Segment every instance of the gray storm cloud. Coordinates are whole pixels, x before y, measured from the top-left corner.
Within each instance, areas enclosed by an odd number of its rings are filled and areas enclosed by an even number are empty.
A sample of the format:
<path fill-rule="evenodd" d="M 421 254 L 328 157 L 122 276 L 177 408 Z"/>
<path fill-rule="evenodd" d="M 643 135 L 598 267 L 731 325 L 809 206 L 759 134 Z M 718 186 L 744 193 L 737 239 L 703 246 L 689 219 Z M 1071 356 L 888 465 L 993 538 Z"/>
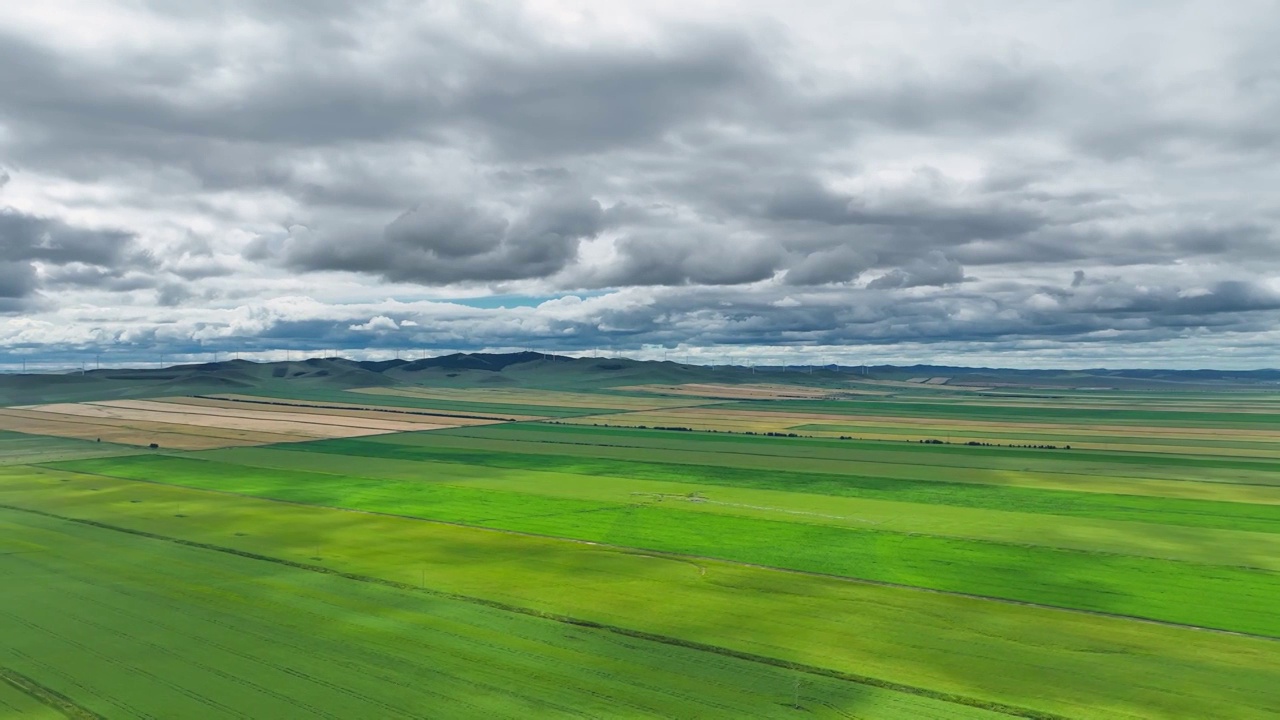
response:
<path fill-rule="evenodd" d="M 688 3 L 646 7 L 582 2 L 288 5 L 234 0 L 214 7 L 175 2 L 101 3 L 92 25 L 65 34 L 55 13 L 0 7 L 0 348 L 101 344 L 182 349 L 236 343 L 347 346 L 388 342 L 484 347 L 634 345 L 930 345 L 985 361 L 1015 346 L 1057 362 L 1097 354 L 1103 337 L 1117 360 L 1192 339 L 1207 357 L 1243 357 L 1280 335 L 1280 199 L 1262 190 L 1280 184 L 1280 57 L 1271 47 L 1280 12 L 1272 3 L 1241 4 L 1228 14 L 1212 3 L 1077 3 L 1052 9 L 1011 2 L 899 7 L 872 3 Z M 534 300 L 464 311 L 444 299 L 485 296 L 580 299 L 541 307 Z"/>

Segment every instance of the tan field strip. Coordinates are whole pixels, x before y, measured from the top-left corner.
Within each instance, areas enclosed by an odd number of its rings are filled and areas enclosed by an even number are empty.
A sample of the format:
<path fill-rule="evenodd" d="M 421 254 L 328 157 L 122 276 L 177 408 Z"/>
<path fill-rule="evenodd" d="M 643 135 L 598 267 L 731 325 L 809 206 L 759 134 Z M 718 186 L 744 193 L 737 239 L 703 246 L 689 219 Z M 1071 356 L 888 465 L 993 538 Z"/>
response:
<path fill-rule="evenodd" d="M 155 443 L 166 449 L 197 450 L 288 442 L 300 442 L 315 438 L 277 433 L 250 432 L 213 428 L 199 428 L 168 423 L 142 422 L 105 418 L 88 418 L 26 410 L 0 409 L 0 429 L 30 434 L 83 439 L 143 446 Z"/>
<path fill-rule="evenodd" d="M 453 414 L 504 421 L 526 421 L 547 419 L 545 415 L 536 415 L 501 413 L 466 410 L 444 410 L 423 406 L 406 409 L 413 409 L 435 413 L 453 415 Z M 423 395 L 394 388 L 371 387 L 369 388 L 353 388 L 346 391 L 363 395 L 400 397 L 417 399 L 428 403 L 432 400 L 445 400 L 445 398 L 430 398 Z M 466 402 L 487 402 L 472 398 Z"/>
<path fill-rule="evenodd" d="M 224 417 L 181 412 L 166 412 L 88 404 L 57 403 L 29 408 L 40 412 L 81 417 L 116 419 L 128 421 L 148 421 L 204 428 L 231 429 L 254 432 L 290 434 L 314 439 L 327 438 L 354 437 L 387 433 L 391 431 L 273 420 L 266 420 L 250 417 Z"/>
<path fill-rule="evenodd" d="M 453 417 L 362 408 L 308 407 L 303 404 L 266 404 L 276 402 L 269 398 L 250 398 L 252 402 L 225 399 L 173 398 L 77 403 L 56 403 L 0 409 L 0 430 L 138 445 L 156 444 L 165 449 L 197 450 L 339 438 L 440 429 L 465 425 L 491 424 L 498 420 Z"/>
<path fill-rule="evenodd" d="M 1145 401 L 1141 403 L 1118 401 L 1089 401 L 1083 400 L 1000 398 L 976 402 L 969 398 L 950 400 L 945 404 L 949 408 L 982 407 L 1025 407 L 1061 409 L 1155 411 L 1170 413 L 1197 413 L 1204 412 L 1256 414 L 1280 413 L 1280 405 L 1260 403 L 1247 403 L 1238 405 L 1217 403 L 1161 403 Z M 937 405 L 939 400 L 931 398 L 912 398 L 896 397 L 894 402 L 905 405 L 917 404 Z"/>
<path fill-rule="evenodd" d="M 627 413 L 627 419 L 642 422 L 646 420 L 670 424 L 684 420 L 705 423 L 709 422 L 727 426 L 752 426 L 787 428 L 799 425 L 824 423 L 833 425 L 894 427 L 918 429 L 922 431 L 971 430 L 975 431 L 1049 433 L 1114 437 L 1119 436 L 1214 440 L 1238 440 L 1280 443 L 1280 430 L 1185 427 L 1155 427 L 1135 425 L 1115 425 L 1003 422 L 980 420 L 940 420 L 936 418 L 907 417 L 883 415 L 864 415 L 758 411 L 696 407 L 652 412 Z M 601 414 L 588 419 L 610 417 Z"/>
<path fill-rule="evenodd" d="M 988 391 L 994 389 L 989 386 L 977 386 L 930 384 L 922 382 L 912 382 L 892 380 L 867 380 L 851 380 L 860 385 L 877 386 L 898 389 L 925 389 L 943 391 L 950 391 L 958 393 L 971 393 Z"/>
<path fill-rule="evenodd" d="M 371 410 L 343 409 L 294 405 L 279 405 L 207 398 L 183 397 L 179 398 L 155 398 L 154 402 L 189 407 L 193 406 L 237 411 L 251 409 L 258 412 L 279 414 L 302 413 L 312 417 L 321 416 L 402 423 L 408 425 L 405 431 L 411 431 L 475 425 L 495 424 L 500 421 L 482 419 L 410 414 Z"/>
<path fill-rule="evenodd" d="M 305 412 L 275 412 L 258 409 L 248 405 L 232 408 L 212 407 L 185 403 L 180 401 L 164 402 L 145 400 L 123 400 L 117 401 L 87 403 L 93 406 L 143 411 L 170 413 L 177 417 L 206 416 L 277 422 L 296 423 L 303 427 L 295 432 L 303 435 L 312 431 L 311 425 L 317 425 L 391 432 L 403 432 L 450 427 L 447 423 L 416 422 L 401 420 L 364 418 L 344 415 L 338 416 Z"/>
<path fill-rule="evenodd" d="M 688 408 L 662 411 L 603 415 L 559 419 L 564 423 L 659 427 L 686 427 L 694 430 L 761 433 L 780 432 L 819 437 L 855 436 L 862 439 L 898 441 L 909 441 L 927 438 L 947 438 L 956 443 L 972 441 L 1014 445 L 1035 444 L 1069 444 L 1073 447 L 1179 454 L 1210 454 L 1247 457 L 1280 457 L 1280 432 L 1261 430 L 1236 430 L 1209 428 L 1154 428 L 1138 426 L 1059 425 L 1043 423 L 1001 423 L 986 421 L 940 421 L 936 419 L 877 416 L 828 415 L 818 413 L 758 412 L 710 408 Z M 1223 446 L 1214 444 L 1225 440 L 1275 444 L 1276 450 Z M 1143 443 L 1146 438 L 1153 440 L 1177 440 L 1180 444 Z M 802 428 L 817 424 L 832 425 L 832 429 Z M 905 430 L 912 434 L 886 431 L 890 429 Z"/>
<path fill-rule="evenodd" d="M 732 385 L 708 383 L 688 383 L 676 385 L 663 385 L 657 384 L 626 386 L 612 388 L 619 390 L 715 399 L 748 400 L 818 399 L 848 394 L 883 395 L 888 393 L 862 390 L 844 389 L 838 390 L 765 383 Z"/>
<path fill-rule="evenodd" d="M 200 404 L 221 407 L 246 407 L 266 412 L 277 411 L 290 412 L 295 411 L 377 418 L 382 417 L 413 422 L 418 418 L 427 423 L 445 423 L 449 426 L 464 426 L 492 424 L 505 421 L 509 418 L 518 420 L 541 419 L 541 416 L 518 416 L 492 413 L 374 405 L 325 401 L 296 400 L 234 394 L 219 394 L 206 396 L 175 399 L 185 403 Z M 159 401 L 168 401 L 168 398 L 160 398 Z"/>
<path fill-rule="evenodd" d="M 645 410 L 689 406 L 691 402 L 684 400 L 658 397 L 652 398 L 599 394 L 513 388 L 430 388 L 409 387 L 405 388 L 360 388 L 352 391 L 361 393 L 391 395 L 446 401 L 571 408 L 609 408 L 623 410 Z M 612 388 L 622 390 L 627 388 Z"/>

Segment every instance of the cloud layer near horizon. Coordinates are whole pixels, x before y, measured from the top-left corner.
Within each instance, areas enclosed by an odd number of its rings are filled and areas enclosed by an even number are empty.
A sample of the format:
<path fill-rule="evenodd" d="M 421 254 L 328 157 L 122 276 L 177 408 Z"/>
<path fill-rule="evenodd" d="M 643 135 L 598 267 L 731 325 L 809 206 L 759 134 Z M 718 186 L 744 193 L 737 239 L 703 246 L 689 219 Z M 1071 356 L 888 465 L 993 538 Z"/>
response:
<path fill-rule="evenodd" d="M 156 2 L 59 2 L 0 8 L 0 349 L 34 356 L 91 347 L 145 355 L 277 348 L 716 348 L 734 355 L 787 345 L 903 360 L 1033 364 L 1272 365 L 1280 320 L 1280 122 L 1280 55 L 1271 49 L 1280 14 L 1274 2 L 1240 2 L 1230 14 L 1209 3 L 804 3 L 781 11 L 775 3 L 505 3 L 311 2 L 294 7 L 254 0 L 199 5 Z"/>

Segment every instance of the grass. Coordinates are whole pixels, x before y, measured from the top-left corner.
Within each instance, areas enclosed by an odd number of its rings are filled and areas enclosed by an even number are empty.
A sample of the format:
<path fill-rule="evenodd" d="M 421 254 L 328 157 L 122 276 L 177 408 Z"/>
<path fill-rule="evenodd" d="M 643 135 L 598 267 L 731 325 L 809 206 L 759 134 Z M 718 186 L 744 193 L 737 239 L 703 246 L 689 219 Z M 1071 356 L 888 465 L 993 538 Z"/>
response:
<path fill-rule="evenodd" d="M 1280 637 L 1280 616 L 1273 612 L 1267 599 L 1280 596 L 1280 575 L 1266 571 L 1034 546 L 692 512 L 670 503 L 603 502 L 537 495 L 537 480 L 531 476 L 523 493 L 429 482 L 439 468 L 423 468 L 426 481 L 380 481 L 342 475 L 294 471 L 174 457 L 146 456 L 134 459 L 57 463 L 57 468 L 121 478 L 148 480 L 326 506 L 374 511 L 639 548 L 1087 610 L 1128 615 L 1220 629 Z"/>
<path fill-rule="evenodd" d="M 0 566 L 12 584 L 0 599 L 7 632 L 0 639 L 0 657 L 5 664 L 102 716 L 211 717 L 416 717 L 446 713 L 450 717 L 717 716 L 788 716 L 795 697 L 793 671 L 725 656 L 512 613 L 458 599 L 177 544 L 43 516 L 0 510 L 0 528 L 43 546 L 41 553 L 0 557 Z M 800 705 L 817 716 L 840 717 L 852 712 L 873 712 L 884 717 L 984 718 L 995 713 L 920 696 L 805 674 Z"/>
<path fill-rule="evenodd" d="M 54 710 L 73 717 L 206 716 L 792 716 L 798 711 L 840 717 L 1260 718 L 1280 715 L 1280 426 L 1280 396 L 1263 391 L 1139 392 L 925 387 L 820 372 L 799 383 L 884 393 L 847 399 L 723 402 L 609 391 L 612 385 L 732 380 L 674 365 L 605 361 L 527 363 L 505 372 L 373 369 L 320 361 L 273 367 L 237 363 L 147 380 L 62 380 L 46 383 L 50 394 L 172 395 L 204 387 L 261 398 L 525 418 L 523 422 L 271 446 L 99 456 L 84 443 L 0 433 L 0 716 Z M 920 437 L 1073 445 L 1062 451 L 903 442 Z M 701 433 L 603 427 L 598 423 L 686 426 Z M 21 383 L 0 383 L 0 396 L 46 397 Z M 822 437 L 760 437 L 763 430 L 826 434 Z M 1082 375 L 1061 382 L 1101 384 Z"/>
<path fill-rule="evenodd" d="M 44 700 L 37 689 L 31 686 L 24 677 L 0 668 L 0 717 L 8 719 L 15 718 L 23 720 L 65 720 L 68 716 L 57 707 Z"/>
<path fill-rule="evenodd" d="M 281 504 L 181 488 L 32 469 L 0 470 L 3 503 L 59 514 L 404 583 L 418 583 L 423 573 L 435 589 L 728 649 L 811 666 L 1079 718 L 1191 716 L 1201 718 L 1264 718 L 1280 709 L 1280 655 L 1271 641 L 801 575 L 706 561 L 699 562 L 398 518 Z M 198 565 L 179 575 L 219 593 L 235 593 L 240 584 L 201 577 Z M 375 602 L 356 614 L 397 636 L 401 628 L 371 610 Z M 83 551 L 104 562 L 94 544 L 82 544 Z M 879 708 L 861 713 L 873 717 L 894 717 Z M 149 572 L 165 563 L 144 560 L 141 568 Z M 517 679 L 512 683 L 526 689 L 544 684 Z M 916 717 L 932 717 L 928 709 L 915 709 Z M 765 703 L 745 714 L 758 716 Z M 320 616 L 336 612 L 327 604 Z"/>
<path fill-rule="evenodd" d="M 1267 483 L 1280 485 L 1280 460 L 1248 458 L 1170 456 L 1166 454 L 1074 449 L 1069 452 L 1048 452 L 1035 449 L 929 445 L 901 442 L 746 436 L 737 434 L 693 433 L 538 423 L 525 423 L 490 427 L 452 430 L 443 434 L 397 436 L 386 440 L 405 443 L 438 442 L 445 437 L 472 437 L 515 442 L 526 442 L 714 452 L 718 460 L 733 463 L 739 455 L 784 457 L 791 461 L 816 459 L 841 461 L 827 466 L 838 469 L 848 463 L 875 462 L 927 468 L 1012 470 L 1043 473 L 1063 473 L 1086 477 L 1113 475 L 1135 478 Z"/>
<path fill-rule="evenodd" d="M 1280 465 L 1264 460 L 1225 461 L 1216 469 L 1193 461 L 1181 466 L 1167 456 L 1149 456 L 1150 464 L 1136 465 L 1130 453 L 1069 452 L 851 441 L 746 437 L 730 435 L 607 428 L 627 435 L 598 436 L 593 433 L 606 428 L 584 428 L 592 434 L 574 432 L 576 427 L 524 423 L 490 427 L 392 435 L 370 440 L 389 445 L 649 462 L 660 458 L 664 463 L 771 472 L 794 472 L 995 485 L 1096 493 L 1280 504 Z M 555 428 L 556 434 L 544 434 L 534 428 Z"/>
<path fill-rule="evenodd" d="M 493 448 L 459 448 L 379 442 L 371 439 L 326 441 L 289 446 L 294 450 L 347 456 L 441 462 L 517 470 L 527 468 L 587 475 L 695 483 L 704 485 L 779 490 L 803 493 L 1044 514 L 1262 532 L 1280 532 L 1280 505 L 1274 505 L 1082 492 L 927 480 L 911 480 L 895 477 L 776 471 L 763 462 L 754 469 L 706 465 L 680 464 L 539 453 L 495 452 Z"/>
<path fill-rule="evenodd" d="M 294 451 L 284 448 L 244 448 L 201 452 L 200 458 L 259 468 L 297 470 L 381 481 L 435 482 L 470 488 L 527 493 L 612 504 L 651 504 L 657 502 L 691 511 L 863 529 L 871 529 L 1169 559 L 1203 564 L 1261 568 L 1280 572 L 1280 534 L 1183 527 L 1134 522 L 1061 517 L 1048 524 L 1035 514 L 758 489 L 708 486 L 691 483 L 612 477 L 603 482 L 595 476 L 525 469 L 513 470 L 487 467 L 387 459 L 371 462 L 366 458 Z"/>
<path fill-rule="evenodd" d="M 140 453 L 138 448 L 110 443 L 0 431 L 0 465 L 26 464 L 60 460 L 126 455 Z"/>

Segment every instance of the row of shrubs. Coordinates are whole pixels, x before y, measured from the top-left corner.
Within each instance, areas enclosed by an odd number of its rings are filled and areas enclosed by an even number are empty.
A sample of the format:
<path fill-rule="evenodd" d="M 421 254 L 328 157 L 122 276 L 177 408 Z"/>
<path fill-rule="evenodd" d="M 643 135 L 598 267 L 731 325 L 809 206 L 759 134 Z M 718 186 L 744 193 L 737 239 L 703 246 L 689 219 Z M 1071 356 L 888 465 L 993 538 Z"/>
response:
<path fill-rule="evenodd" d="M 969 441 L 959 444 L 976 447 L 1001 447 L 1021 449 L 1063 450 L 1071 450 L 1071 445 L 1060 446 L 1049 444 L 1027 444 L 1023 445 L 1015 444 L 999 444 L 987 442 Z M 746 431 L 737 432 L 725 430 L 708 429 L 700 432 L 738 434 L 756 436 L 796 438 L 804 437 L 817 438 L 820 436 L 810 436 L 793 433 L 770 431 L 766 432 Z M 698 432 L 693 428 L 681 426 L 656 426 L 636 425 L 632 426 L 592 423 L 592 427 L 613 427 L 637 429 L 647 429 L 688 432 Z M 954 443 L 938 439 L 931 438 L 914 441 L 921 444 L 940 445 L 950 445 Z M 858 440 L 853 436 L 839 436 L 838 440 Z M 550 421 L 543 421 L 549 424 L 566 424 L 560 421 Z"/>
<path fill-rule="evenodd" d="M 1071 445 L 1060 446 L 1049 444 L 1028 444 L 1024 445 L 1014 444 L 999 444 L 987 442 L 972 441 L 962 443 L 967 446 L 982 447 L 1002 447 L 1026 449 L 1036 449 L 1055 450 L 1062 449 L 1071 450 Z M 937 439 L 922 439 L 917 442 L 923 444 L 948 445 L 953 444 L 949 441 L 945 441 Z"/>

